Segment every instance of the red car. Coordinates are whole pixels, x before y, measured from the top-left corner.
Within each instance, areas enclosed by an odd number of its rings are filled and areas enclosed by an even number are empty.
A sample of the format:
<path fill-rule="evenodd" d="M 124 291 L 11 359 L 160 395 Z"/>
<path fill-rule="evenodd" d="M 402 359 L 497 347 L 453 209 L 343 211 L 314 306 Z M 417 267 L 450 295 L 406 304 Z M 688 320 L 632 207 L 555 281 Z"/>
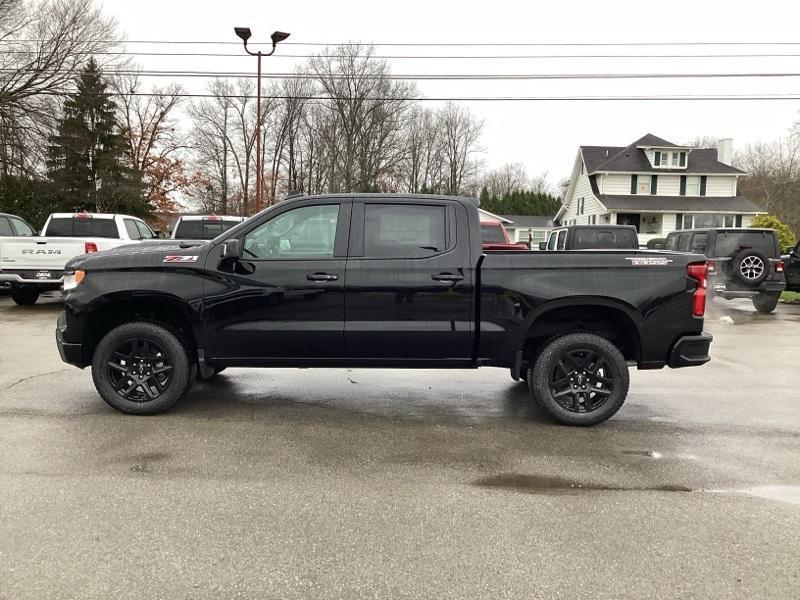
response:
<path fill-rule="evenodd" d="M 485 218 L 482 216 L 480 223 L 481 227 L 482 241 L 482 250 L 508 250 L 525 251 L 529 250 L 528 246 L 522 242 L 512 242 L 502 222 L 498 220 Z"/>

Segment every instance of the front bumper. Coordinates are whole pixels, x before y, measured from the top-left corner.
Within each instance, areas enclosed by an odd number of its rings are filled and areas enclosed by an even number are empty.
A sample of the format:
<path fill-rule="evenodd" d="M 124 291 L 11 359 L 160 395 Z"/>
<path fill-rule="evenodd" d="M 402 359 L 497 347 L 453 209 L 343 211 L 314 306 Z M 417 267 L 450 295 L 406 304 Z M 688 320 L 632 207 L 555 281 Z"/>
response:
<path fill-rule="evenodd" d="M 671 350 L 668 363 L 671 368 L 677 368 L 702 365 L 710 361 L 709 351 L 710 345 L 713 339 L 712 335 L 704 332 L 698 335 L 684 336 L 680 337 Z"/>
<path fill-rule="evenodd" d="M 82 345 L 79 343 L 70 343 L 64 341 L 64 332 L 67 328 L 66 313 L 62 311 L 59 315 L 56 328 L 56 342 L 61 359 L 66 363 L 82 368 L 86 366 L 83 362 L 82 355 Z"/>

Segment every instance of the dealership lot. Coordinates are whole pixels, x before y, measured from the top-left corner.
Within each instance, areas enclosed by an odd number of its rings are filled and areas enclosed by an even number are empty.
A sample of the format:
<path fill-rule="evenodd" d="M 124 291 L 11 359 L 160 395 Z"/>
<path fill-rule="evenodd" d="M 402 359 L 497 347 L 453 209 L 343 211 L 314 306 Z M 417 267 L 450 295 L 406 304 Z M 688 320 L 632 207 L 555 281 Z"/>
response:
<path fill-rule="evenodd" d="M 233 598 L 429 597 L 646 598 L 789 598 L 800 585 L 800 368 L 800 306 L 780 305 L 775 315 L 758 315 L 746 300 L 715 305 L 706 325 L 714 333 L 713 362 L 699 369 L 632 373 L 630 398 L 616 418 L 591 430 L 555 426 L 529 405 L 527 391 L 501 370 L 460 371 L 229 369 L 213 383 L 197 385 L 178 408 L 161 417 L 128 418 L 107 407 L 96 394 L 89 374 L 61 363 L 52 338 L 59 298 L 46 298 L 33 307 L 19 307 L 0 294 L 0 598 L 198 598 L 221 595 Z"/>

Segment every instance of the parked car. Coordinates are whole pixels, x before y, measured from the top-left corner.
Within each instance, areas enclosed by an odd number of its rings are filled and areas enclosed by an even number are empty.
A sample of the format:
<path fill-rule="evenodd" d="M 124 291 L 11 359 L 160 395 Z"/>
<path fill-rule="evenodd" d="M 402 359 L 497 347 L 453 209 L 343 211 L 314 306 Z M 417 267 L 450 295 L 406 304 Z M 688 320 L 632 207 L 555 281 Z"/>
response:
<path fill-rule="evenodd" d="M 790 291 L 800 292 L 800 241 L 793 247 L 786 248 L 786 255 L 781 257 L 784 263 L 784 271 L 786 282 L 786 289 Z"/>
<path fill-rule="evenodd" d="M 527 244 L 520 242 L 512 242 L 508 233 L 501 221 L 487 218 L 481 215 L 480 224 L 481 229 L 482 249 L 499 251 L 506 250 L 516 250 L 525 251 L 529 250 Z"/>
<path fill-rule="evenodd" d="M 514 379 L 526 378 L 534 401 L 560 423 L 589 426 L 609 418 L 623 405 L 629 386 L 628 364 L 645 370 L 706 364 L 711 337 L 703 332 L 706 268 L 703 255 L 639 251 L 597 251 L 577 253 L 482 252 L 477 200 L 439 196 L 374 194 L 307 196 L 283 201 L 212 240 L 195 246 L 164 242 L 141 248 L 124 247 L 71 260 L 65 282 L 65 311 L 59 316 L 55 335 L 63 361 L 82 368 L 90 365 L 98 393 L 109 405 L 125 413 L 152 414 L 167 410 L 186 394 L 197 374 L 206 379 L 227 367 L 335 367 L 472 368 L 494 366 L 509 368 Z"/>
<path fill-rule="evenodd" d="M 709 288 L 714 295 L 724 299 L 751 298 L 754 306 L 759 313 L 770 313 L 776 308 L 780 294 L 785 289 L 784 264 L 780 256 L 777 235 L 773 229 L 707 228 L 675 231 L 667 235 L 666 249 L 705 255 L 709 260 Z"/>
<path fill-rule="evenodd" d="M 131 216 L 93 213 L 54 213 L 48 217 L 40 236 L 28 235 L 0 238 L 0 282 L 10 283 L 12 300 L 21 305 L 33 305 L 42 292 L 61 289 L 65 264 L 75 256 L 104 250 L 139 241 L 152 239 L 156 236 L 142 220 Z"/>
<path fill-rule="evenodd" d="M 638 249 L 639 245 L 636 227 L 625 225 L 573 225 L 555 229 L 550 232 L 547 242 L 540 242 L 539 250 L 576 250 L 599 249 Z"/>
<path fill-rule="evenodd" d="M 36 236 L 36 230 L 22 218 L 15 215 L 4 213 L 0 213 L 0 237 L 29 236 Z"/>
<path fill-rule="evenodd" d="M 179 217 L 173 229 L 171 239 L 196 240 L 210 240 L 245 220 L 245 217 L 236 216 L 198 215 L 184 215 Z"/>

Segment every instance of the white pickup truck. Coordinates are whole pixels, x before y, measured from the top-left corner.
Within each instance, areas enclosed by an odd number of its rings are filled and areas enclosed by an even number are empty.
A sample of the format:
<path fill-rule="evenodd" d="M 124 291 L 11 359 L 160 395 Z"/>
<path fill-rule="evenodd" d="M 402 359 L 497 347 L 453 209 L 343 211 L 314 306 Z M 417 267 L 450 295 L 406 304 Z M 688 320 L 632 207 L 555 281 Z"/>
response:
<path fill-rule="evenodd" d="M 64 267 L 69 260 L 78 255 L 105 250 L 158 237 L 141 219 L 124 215 L 89 213 L 54 213 L 49 216 L 39 236 L 0 237 L 0 285 L 10 285 L 12 299 L 19 305 L 30 305 L 36 302 L 41 292 L 58 289 L 62 286 Z"/>

